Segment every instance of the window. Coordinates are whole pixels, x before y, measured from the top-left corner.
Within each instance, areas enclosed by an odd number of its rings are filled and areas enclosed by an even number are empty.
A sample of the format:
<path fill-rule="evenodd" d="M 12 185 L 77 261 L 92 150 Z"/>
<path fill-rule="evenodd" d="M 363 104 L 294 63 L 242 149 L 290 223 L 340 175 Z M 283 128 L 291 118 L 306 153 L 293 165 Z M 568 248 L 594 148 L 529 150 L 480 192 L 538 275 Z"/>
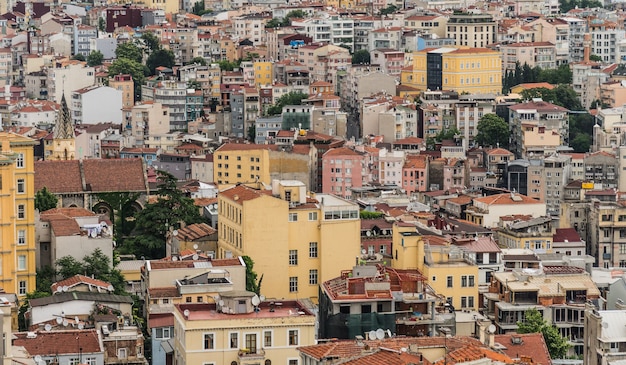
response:
<path fill-rule="evenodd" d="M 288 361 L 288 365 L 298 365 L 298 361 L 300 360 L 297 359 L 289 359 Z"/>
<path fill-rule="evenodd" d="M 288 218 L 289 222 L 297 222 L 298 220 L 298 213 L 289 213 L 289 217 Z"/>
<path fill-rule="evenodd" d="M 172 331 L 173 333 L 173 327 L 164 327 L 162 328 L 156 328 L 155 338 L 158 339 L 169 339 L 171 336 Z"/>
<path fill-rule="evenodd" d="M 20 245 L 25 245 L 26 243 L 26 231 L 24 230 L 18 230 L 18 240 L 17 244 Z"/>
<path fill-rule="evenodd" d="M 205 334 L 204 335 L 204 349 L 207 350 L 211 350 L 215 348 L 215 342 L 214 344 L 215 339 L 215 335 L 212 333 L 207 333 Z"/>
<path fill-rule="evenodd" d="M 318 216 L 317 212 L 309 212 L 308 215 L 308 220 L 311 221 L 316 221 L 318 220 Z"/>
<path fill-rule="evenodd" d="M 238 337 L 238 333 L 231 333 L 230 336 L 230 347 L 231 349 L 235 349 L 239 347 Z"/>
<path fill-rule="evenodd" d="M 68 363 L 70 365 L 79 365 L 80 363 L 79 358 L 77 357 L 71 357 L 73 358 L 69 358 Z"/>
<path fill-rule="evenodd" d="M 313 269 L 309 271 L 309 283 L 310 285 L 314 285 L 318 284 L 318 271 L 317 269 Z"/>
<path fill-rule="evenodd" d="M 448 288 L 452 288 L 453 286 L 453 277 L 451 276 L 447 276 L 447 286 Z"/>
<path fill-rule="evenodd" d="M 26 295 L 27 291 L 27 282 L 25 281 L 20 281 L 18 291 L 19 291 L 19 295 Z"/>
<path fill-rule="evenodd" d="M 318 243 L 316 242 L 310 242 L 309 245 L 309 257 L 312 258 L 317 258 L 318 256 Z"/>
<path fill-rule="evenodd" d="M 473 308 L 474 306 L 474 298 L 473 296 L 469 296 L 468 299 L 468 307 Z"/>
<path fill-rule="evenodd" d="M 264 347 L 267 348 L 272 346 L 272 331 L 264 331 Z"/>
<path fill-rule="evenodd" d="M 290 250 L 289 253 L 289 265 L 297 265 L 298 263 L 298 254 L 297 250 Z"/>
<path fill-rule="evenodd" d="M 296 277 L 290 277 L 289 280 L 289 292 L 297 292 L 298 290 L 298 278 Z"/>
<path fill-rule="evenodd" d="M 86 359 L 85 357 L 84 363 L 88 365 L 96 365 L 97 363 L 97 361 L 95 357 L 87 357 Z"/>
<path fill-rule="evenodd" d="M 17 218 L 20 219 L 25 219 L 25 205 L 21 204 L 20 203 L 17 207 Z"/>
<path fill-rule="evenodd" d="M 16 159 L 16 167 L 19 168 L 24 168 L 24 154 L 20 153 L 18 153 Z"/>
<path fill-rule="evenodd" d="M 461 296 L 461 308 L 466 308 L 467 306 L 467 297 L 463 296 L 462 298 Z"/>
<path fill-rule="evenodd" d="M 299 334 L 299 330 L 289 330 L 288 332 L 288 336 L 289 346 L 298 346 L 299 342 L 299 338 L 298 340 Z"/>
<path fill-rule="evenodd" d="M 461 278 L 461 287 L 467 287 L 467 276 L 463 275 Z"/>
<path fill-rule="evenodd" d="M 475 277 L 472 275 L 470 275 L 469 278 L 469 287 L 474 287 L 475 285 Z"/>
<path fill-rule="evenodd" d="M 245 348 L 249 350 L 250 353 L 257 353 L 257 338 L 256 334 L 246 334 L 245 337 Z"/>
<path fill-rule="evenodd" d="M 118 348 L 117 352 L 118 358 L 119 359 L 126 359 L 127 357 L 127 349 L 125 348 Z"/>
<path fill-rule="evenodd" d="M 26 270 L 26 256 L 24 255 L 18 255 L 18 269 L 19 271 L 23 271 Z"/>
<path fill-rule="evenodd" d="M 17 179 L 17 193 L 25 193 L 25 180 L 23 179 Z"/>

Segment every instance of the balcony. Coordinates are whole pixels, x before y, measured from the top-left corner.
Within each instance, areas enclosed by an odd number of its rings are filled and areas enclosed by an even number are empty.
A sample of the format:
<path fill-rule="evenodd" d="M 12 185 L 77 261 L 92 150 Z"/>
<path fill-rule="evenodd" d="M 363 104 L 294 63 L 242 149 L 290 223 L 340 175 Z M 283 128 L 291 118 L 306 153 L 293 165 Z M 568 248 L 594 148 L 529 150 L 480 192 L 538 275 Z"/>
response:
<path fill-rule="evenodd" d="M 260 360 L 264 360 L 265 358 L 265 353 L 264 349 L 256 349 L 252 350 L 243 348 L 245 349 L 240 349 L 238 352 L 238 357 L 240 361 L 240 363 L 244 361 Z"/>

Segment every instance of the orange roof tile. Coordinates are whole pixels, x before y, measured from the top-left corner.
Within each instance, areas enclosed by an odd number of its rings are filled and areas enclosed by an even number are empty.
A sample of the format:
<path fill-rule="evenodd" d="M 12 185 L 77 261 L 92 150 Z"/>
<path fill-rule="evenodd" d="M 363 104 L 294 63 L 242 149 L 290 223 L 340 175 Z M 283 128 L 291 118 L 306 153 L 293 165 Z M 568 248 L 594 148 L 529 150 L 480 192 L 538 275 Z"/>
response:
<path fill-rule="evenodd" d="M 97 288 L 98 290 L 111 291 L 112 287 L 111 283 L 82 275 L 78 274 L 64 280 L 59 281 L 51 285 L 51 289 L 53 294 L 57 292 L 59 288 L 67 287 L 70 288 L 80 284 L 85 284 L 91 287 L 92 286 Z"/>

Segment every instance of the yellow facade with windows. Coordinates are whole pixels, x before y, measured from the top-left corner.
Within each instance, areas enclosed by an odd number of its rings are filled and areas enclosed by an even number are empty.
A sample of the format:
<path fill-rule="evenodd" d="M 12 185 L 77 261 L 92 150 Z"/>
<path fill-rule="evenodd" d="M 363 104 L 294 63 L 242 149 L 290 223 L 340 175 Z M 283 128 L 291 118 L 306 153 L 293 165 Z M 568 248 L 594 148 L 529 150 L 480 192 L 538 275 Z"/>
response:
<path fill-rule="evenodd" d="M 16 134 L 0 132 L 0 142 L 2 146 L 0 154 L 0 213 L 0 243 L 2 247 L 0 254 L 0 287 L 9 293 L 15 293 L 22 299 L 27 293 L 35 290 L 36 269 L 35 254 L 34 159 L 34 146 L 37 142 L 31 139 Z"/>
<path fill-rule="evenodd" d="M 412 69 L 408 69 L 402 72 L 401 77 L 403 84 L 417 88 L 423 91 L 430 89 L 448 90 L 473 94 L 489 93 L 498 94 L 502 93 L 502 79 L 501 56 L 499 52 L 484 48 L 455 47 L 451 48 L 428 49 L 414 52 Z M 440 83 L 432 81 L 440 78 Z"/>
<path fill-rule="evenodd" d="M 415 226 L 408 225 L 404 226 L 394 225 L 393 234 L 394 259 L 392 261 L 392 267 L 399 269 L 412 269 L 417 268 L 427 279 L 428 283 L 438 295 L 442 295 L 455 309 L 478 309 L 478 266 L 463 258 L 462 253 L 453 245 L 438 237 L 430 236 L 422 236 L 418 234 Z"/>
<path fill-rule="evenodd" d="M 254 72 L 255 86 L 258 87 L 266 85 L 272 85 L 273 77 L 272 78 L 273 72 L 273 62 L 265 61 L 257 61 L 253 63 Z"/>
<path fill-rule="evenodd" d="M 552 249 L 553 233 L 549 231 L 545 232 L 521 233 L 509 231 L 504 229 L 499 229 L 497 233 L 498 242 L 505 247 L 510 248 L 527 249 L 540 251 L 546 253 L 552 253 Z"/>
<path fill-rule="evenodd" d="M 218 257 L 250 256 L 254 262 L 254 270 L 259 278 L 263 276 L 261 293 L 269 298 L 312 298 L 316 301 L 320 283 L 340 275 L 341 270 L 352 267 L 360 251 L 360 222 L 358 205 L 334 196 L 318 194 L 315 199 L 307 198 L 304 184 L 296 181 L 274 182 L 272 190 L 256 190 L 240 184 L 218 193 Z"/>
<path fill-rule="evenodd" d="M 315 345 L 315 315 L 304 309 L 298 302 L 286 301 L 271 310 L 266 303 L 260 305 L 258 312 L 230 314 L 220 313 L 214 305 L 207 304 L 181 305 L 174 308 L 174 349 L 175 363 L 179 365 L 216 364 L 229 364 L 236 363 L 240 365 L 265 364 L 270 363 L 275 364 L 296 365 L 300 364 L 298 346 Z"/>
<path fill-rule="evenodd" d="M 226 143 L 219 147 L 214 154 L 214 181 L 220 185 L 229 185 L 239 183 L 243 183 L 252 184 L 258 181 L 268 183 L 270 182 L 270 166 L 269 149 L 263 147 L 263 146 L 235 144 Z"/>

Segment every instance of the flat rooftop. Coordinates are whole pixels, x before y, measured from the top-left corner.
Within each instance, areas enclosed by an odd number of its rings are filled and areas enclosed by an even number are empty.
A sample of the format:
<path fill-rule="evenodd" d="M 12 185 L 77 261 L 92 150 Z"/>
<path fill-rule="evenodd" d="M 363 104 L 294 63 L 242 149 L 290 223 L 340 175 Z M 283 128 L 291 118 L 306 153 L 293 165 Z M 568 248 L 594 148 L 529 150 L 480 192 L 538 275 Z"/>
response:
<path fill-rule="evenodd" d="M 315 315 L 306 309 L 305 305 L 297 301 L 285 300 L 287 301 L 274 301 L 274 311 L 270 312 L 270 302 L 264 302 L 259 305 L 260 310 L 256 312 L 236 314 L 225 314 L 217 311 L 215 303 L 195 304 L 180 304 L 175 306 L 177 311 L 182 315 L 185 310 L 189 310 L 189 315 L 186 319 L 190 321 L 199 320 L 214 320 L 237 319 L 249 319 L 260 318 L 258 319 L 310 316 L 315 317 Z"/>

